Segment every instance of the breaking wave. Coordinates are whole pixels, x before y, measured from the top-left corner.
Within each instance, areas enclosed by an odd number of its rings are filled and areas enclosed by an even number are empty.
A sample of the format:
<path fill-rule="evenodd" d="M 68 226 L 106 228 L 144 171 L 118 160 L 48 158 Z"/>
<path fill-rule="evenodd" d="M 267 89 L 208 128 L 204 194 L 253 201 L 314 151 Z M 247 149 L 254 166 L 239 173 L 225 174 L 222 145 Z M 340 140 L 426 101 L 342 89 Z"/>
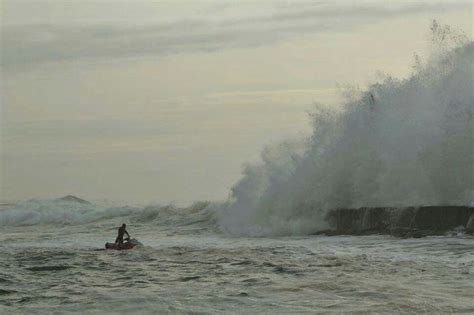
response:
<path fill-rule="evenodd" d="M 54 199 L 32 199 L 17 204 L 10 208 L 0 211 L 0 225 L 25 225 L 48 224 L 79 224 L 88 223 L 118 216 L 127 216 L 139 210 L 133 207 L 113 208 L 103 208 L 87 202 L 84 203 L 66 200 Z"/>
<path fill-rule="evenodd" d="M 103 207 L 84 201 L 78 203 L 79 198 L 73 197 L 77 200 L 65 199 L 66 198 L 57 199 L 34 199 L 19 203 L 9 208 L 0 211 L 0 226 L 5 225 L 18 226 L 37 225 L 41 224 L 46 225 L 75 225 L 84 224 L 122 217 L 128 222 L 149 223 L 160 225 L 186 226 L 191 225 L 201 225 L 207 229 L 215 225 L 215 217 L 208 202 L 197 202 L 190 206 L 183 208 L 179 208 L 172 205 L 161 206 L 157 205 L 152 205 L 145 207 L 132 207 L 128 206 L 120 207 Z"/>
<path fill-rule="evenodd" d="M 473 42 L 455 37 L 448 27 L 439 26 L 435 21 L 432 26 L 434 51 L 425 65 L 417 58 L 414 72 L 409 78 L 401 80 L 388 76 L 365 91 L 352 91 L 340 110 L 321 109 L 312 114 L 313 130 L 311 137 L 305 141 L 285 143 L 263 150 L 261 164 L 247 166 L 240 181 L 232 188 L 232 199 L 225 207 L 220 225 L 223 230 L 235 235 L 292 235 L 309 234 L 327 228 L 325 217 L 329 209 L 369 207 L 399 207 L 429 205 L 472 205 L 474 200 L 474 98 L 473 94 L 474 52 Z"/>

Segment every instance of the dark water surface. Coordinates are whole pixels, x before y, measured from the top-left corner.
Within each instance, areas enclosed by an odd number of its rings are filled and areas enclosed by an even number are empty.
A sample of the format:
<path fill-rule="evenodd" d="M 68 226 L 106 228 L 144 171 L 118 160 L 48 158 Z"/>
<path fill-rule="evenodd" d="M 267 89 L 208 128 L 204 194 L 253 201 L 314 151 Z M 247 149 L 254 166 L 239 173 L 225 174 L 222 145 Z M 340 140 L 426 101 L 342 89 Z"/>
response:
<path fill-rule="evenodd" d="M 396 312 L 474 312 L 474 238 L 466 236 L 401 239 L 384 236 L 344 237 L 251 238 L 232 238 L 214 233 L 182 229 L 153 227 L 145 224 L 130 225 L 130 232 L 145 244 L 143 248 L 127 251 L 111 251 L 99 250 L 105 242 L 114 239 L 113 223 L 60 226 L 2 227 L 0 286 L 0 313 L 130 313 L 134 312 L 147 313 L 233 313 Z"/>

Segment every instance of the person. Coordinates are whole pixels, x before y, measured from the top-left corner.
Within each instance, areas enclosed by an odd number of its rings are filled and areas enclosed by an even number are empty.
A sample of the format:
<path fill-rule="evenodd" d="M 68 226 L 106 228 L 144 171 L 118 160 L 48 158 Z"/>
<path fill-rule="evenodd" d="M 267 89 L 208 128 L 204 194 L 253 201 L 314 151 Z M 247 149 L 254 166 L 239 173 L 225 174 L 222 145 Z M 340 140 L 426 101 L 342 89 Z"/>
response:
<path fill-rule="evenodd" d="M 128 232 L 126 230 L 126 225 L 125 223 L 120 227 L 119 227 L 118 231 L 118 235 L 115 241 L 115 244 L 122 245 L 124 241 L 124 234 L 127 234 L 127 237 L 130 238 L 130 236 Z"/>

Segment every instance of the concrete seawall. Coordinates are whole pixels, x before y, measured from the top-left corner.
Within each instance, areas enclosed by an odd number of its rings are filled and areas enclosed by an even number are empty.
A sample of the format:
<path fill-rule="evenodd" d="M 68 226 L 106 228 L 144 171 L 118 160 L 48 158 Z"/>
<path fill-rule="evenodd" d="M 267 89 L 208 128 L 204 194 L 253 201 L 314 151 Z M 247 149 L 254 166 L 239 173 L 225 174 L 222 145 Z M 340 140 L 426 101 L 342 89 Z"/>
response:
<path fill-rule="evenodd" d="M 330 226 L 329 230 L 319 232 L 318 234 L 335 235 L 347 234 L 352 235 L 386 234 L 403 237 L 420 237 L 430 235 L 440 235 L 458 228 L 464 230 L 468 233 L 474 234 L 474 207 L 458 206 L 425 206 L 423 207 L 395 208 L 375 208 L 341 209 L 333 210 L 328 213 L 327 218 Z"/>

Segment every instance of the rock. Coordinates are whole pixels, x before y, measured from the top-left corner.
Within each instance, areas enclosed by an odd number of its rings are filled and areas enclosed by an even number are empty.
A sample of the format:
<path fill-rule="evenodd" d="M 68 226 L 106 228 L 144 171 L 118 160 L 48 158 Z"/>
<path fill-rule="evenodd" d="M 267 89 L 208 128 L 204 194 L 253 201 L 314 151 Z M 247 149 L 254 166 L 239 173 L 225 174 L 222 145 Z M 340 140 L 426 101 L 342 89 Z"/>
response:
<path fill-rule="evenodd" d="M 74 202 L 84 204 L 91 204 L 90 202 L 75 196 L 71 195 L 69 195 L 59 198 L 57 198 L 56 201 L 61 201 Z"/>

